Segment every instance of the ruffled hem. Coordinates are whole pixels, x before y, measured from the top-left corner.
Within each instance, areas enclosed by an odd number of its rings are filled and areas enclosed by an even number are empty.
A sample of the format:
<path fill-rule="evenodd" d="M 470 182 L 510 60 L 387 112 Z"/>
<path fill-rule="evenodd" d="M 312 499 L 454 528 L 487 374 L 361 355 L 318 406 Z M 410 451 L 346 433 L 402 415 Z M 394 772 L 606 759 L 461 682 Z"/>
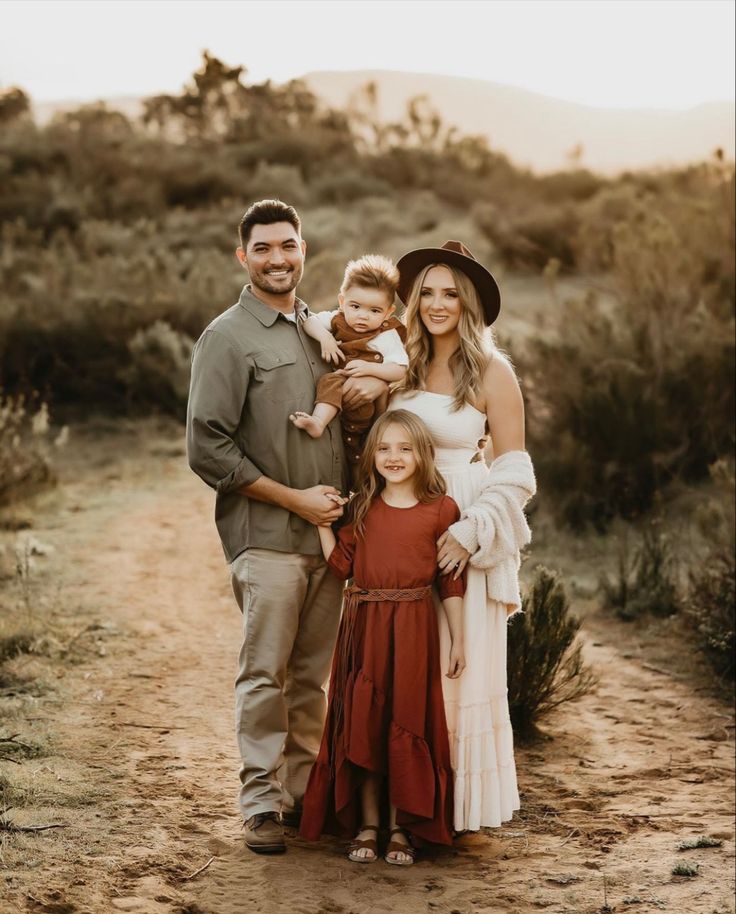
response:
<path fill-rule="evenodd" d="M 388 746 L 389 768 L 387 783 L 389 800 L 397 809 L 397 823 L 421 840 L 438 844 L 452 845 L 453 795 L 453 775 L 451 769 L 433 765 L 426 742 L 408 733 L 405 738 L 396 739 L 390 737 Z M 334 773 L 330 764 L 318 760 L 313 767 L 304 799 L 300 836 L 308 840 L 318 840 L 321 834 L 328 833 L 344 837 L 353 835 L 361 823 L 359 790 L 366 774 L 380 774 L 374 769 L 367 769 L 344 757 L 338 764 Z"/>
<path fill-rule="evenodd" d="M 520 807 L 513 748 L 513 736 L 505 693 L 499 693 L 487 701 L 464 704 L 449 701 L 446 705 L 451 753 L 455 775 L 454 790 L 454 827 L 457 831 L 476 830 L 482 827 L 496 827 L 509 820 Z"/>
<path fill-rule="evenodd" d="M 386 776 L 387 797 L 397 811 L 397 823 L 421 840 L 438 844 L 452 845 L 453 800 L 454 793 L 453 776 L 447 748 L 435 759 L 427 739 L 402 727 L 393 720 L 386 721 L 386 695 L 361 671 L 348 677 L 343 731 L 333 743 L 334 760 L 330 763 L 326 752 L 321 752 L 312 770 L 305 795 L 300 835 L 309 840 L 316 840 L 324 832 L 345 836 L 353 835 L 361 822 L 360 789 L 367 774 Z M 446 765 L 442 764 L 442 755 L 446 755 Z"/>

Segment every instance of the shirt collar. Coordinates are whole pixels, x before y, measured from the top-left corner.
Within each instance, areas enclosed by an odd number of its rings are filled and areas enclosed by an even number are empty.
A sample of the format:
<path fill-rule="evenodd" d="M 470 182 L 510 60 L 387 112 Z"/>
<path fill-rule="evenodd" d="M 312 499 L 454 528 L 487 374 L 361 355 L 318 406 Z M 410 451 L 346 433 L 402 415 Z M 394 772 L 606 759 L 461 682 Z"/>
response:
<path fill-rule="evenodd" d="M 242 289 L 239 300 L 239 304 L 259 320 L 264 326 L 268 327 L 272 326 L 279 316 L 280 312 L 264 303 L 253 294 L 249 285 L 245 285 Z M 295 306 L 295 310 L 297 314 L 297 318 L 302 320 L 308 316 L 308 306 L 301 300 L 296 297 Z"/>

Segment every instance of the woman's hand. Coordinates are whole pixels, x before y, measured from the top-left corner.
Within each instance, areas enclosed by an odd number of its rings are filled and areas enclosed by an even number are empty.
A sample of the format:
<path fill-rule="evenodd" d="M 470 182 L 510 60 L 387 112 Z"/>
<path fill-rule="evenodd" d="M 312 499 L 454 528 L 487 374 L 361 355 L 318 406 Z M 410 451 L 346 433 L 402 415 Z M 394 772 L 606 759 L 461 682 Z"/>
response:
<path fill-rule="evenodd" d="M 464 570 L 469 560 L 471 554 L 462 546 L 458 542 L 448 530 L 437 540 L 438 556 L 438 564 L 443 575 L 451 573 L 454 569 L 454 579 L 457 580 Z"/>
<path fill-rule="evenodd" d="M 448 667 L 447 678 L 456 679 L 460 677 L 464 670 L 466 665 L 463 640 L 453 641 L 451 648 Z"/>
<path fill-rule="evenodd" d="M 340 371 L 343 376 L 357 378 L 371 376 L 371 370 L 374 366 L 370 363 L 364 360 L 354 359 L 347 363 Z"/>
<path fill-rule="evenodd" d="M 340 347 L 340 343 L 331 336 L 321 339 L 321 357 L 326 361 L 337 366 L 346 358 Z"/>

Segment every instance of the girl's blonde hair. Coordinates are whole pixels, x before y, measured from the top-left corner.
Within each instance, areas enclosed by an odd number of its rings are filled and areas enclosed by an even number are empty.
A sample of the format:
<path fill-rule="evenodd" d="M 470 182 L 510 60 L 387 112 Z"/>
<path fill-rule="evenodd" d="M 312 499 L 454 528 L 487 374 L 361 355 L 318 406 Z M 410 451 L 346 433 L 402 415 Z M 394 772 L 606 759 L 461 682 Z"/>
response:
<path fill-rule="evenodd" d="M 404 319 L 407 329 L 406 348 L 409 359 L 409 366 L 404 380 L 397 389 L 407 391 L 426 390 L 427 368 L 433 354 L 432 338 L 425 327 L 420 314 L 421 291 L 429 271 L 437 266 L 445 266 L 452 274 L 461 307 L 458 329 L 460 343 L 449 363 L 454 379 L 454 399 L 450 410 L 457 411 L 466 403 L 474 406 L 483 376 L 490 360 L 497 352 L 490 329 L 485 325 L 483 311 L 475 285 L 465 273 L 446 264 L 429 264 L 416 277 L 407 300 L 406 314 Z"/>
<path fill-rule="evenodd" d="M 373 425 L 367 437 L 359 466 L 359 486 L 351 501 L 349 516 L 358 535 L 363 535 L 365 518 L 372 502 L 385 487 L 385 480 L 378 472 L 375 465 L 375 456 L 383 434 L 387 427 L 394 424 L 402 427 L 415 451 L 417 466 L 413 479 L 415 496 L 420 503 L 430 502 L 446 493 L 445 481 L 436 469 L 434 461 L 435 453 L 431 436 L 424 422 L 411 412 L 399 409 L 382 414 Z"/>

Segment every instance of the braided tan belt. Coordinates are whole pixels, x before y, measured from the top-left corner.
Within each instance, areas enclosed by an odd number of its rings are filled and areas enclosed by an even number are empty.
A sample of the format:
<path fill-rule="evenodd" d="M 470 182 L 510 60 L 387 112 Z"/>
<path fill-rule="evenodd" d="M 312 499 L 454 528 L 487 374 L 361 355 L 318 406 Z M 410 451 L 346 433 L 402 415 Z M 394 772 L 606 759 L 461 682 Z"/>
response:
<path fill-rule="evenodd" d="M 414 588 L 394 589 L 369 589 L 361 588 L 356 585 L 351 585 L 345 589 L 345 609 L 357 607 L 362 602 L 415 602 L 423 599 L 432 592 L 432 585 Z"/>

